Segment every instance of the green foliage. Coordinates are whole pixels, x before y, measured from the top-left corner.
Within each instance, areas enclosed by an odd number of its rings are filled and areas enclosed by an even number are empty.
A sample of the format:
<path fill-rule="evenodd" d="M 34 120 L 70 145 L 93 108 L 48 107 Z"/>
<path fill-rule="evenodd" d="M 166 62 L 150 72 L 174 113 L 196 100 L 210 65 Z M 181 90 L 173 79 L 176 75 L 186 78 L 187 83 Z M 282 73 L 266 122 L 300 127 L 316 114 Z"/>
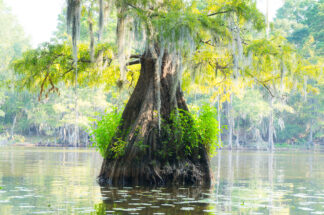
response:
<path fill-rule="evenodd" d="M 3 0 L 0 0 L 0 62 L 0 130 L 2 130 L 1 128 L 4 127 L 4 122 L 7 114 L 9 114 L 7 109 L 5 107 L 7 103 L 10 93 L 12 93 L 12 89 L 13 83 L 16 78 L 13 73 L 9 66 L 13 59 L 20 56 L 25 49 L 29 46 L 29 42 L 24 34 L 22 26 L 18 22 L 16 18 L 12 13 L 9 8 L 5 5 Z"/>
<path fill-rule="evenodd" d="M 16 82 L 19 84 L 19 88 L 26 88 L 32 91 L 40 91 L 39 99 L 42 99 L 42 95 L 48 96 L 50 92 L 59 92 L 58 85 L 63 82 L 68 86 L 75 84 L 75 74 L 76 70 L 73 62 L 72 47 L 66 43 L 60 44 L 45 43 L 36 49 L 30 50 L 24 53 L 22 58 L 15 60 L 11 65 L 20 79 Z M 112 83 L 115 80 L 114 75 L 111 74 L 114 69 L 113 65 L 109 70 L 101 64 L 105 64 L 109 65 L 112 60 L 113 47 L 109 44 L 102 44 L 98 45 L 95 51 L 95 57 L 97 61 L 102 62 L 95 65 L 91 61 L 87 44 L 80 44 L 79 46 L 77 70 L 78 75 L 77 77 L 78 85 L 81 86 L 98 85 L 99 77 L 110 75 Z"/>
<path fill-rule="evenodd" d="M 200 144 L 199 139 L 199 135 L 196 123 L 195 122 L 192 114 L 186 111 L 182 110 L 177 110 L 179 111 L 173 111 L 170 116 L 170 119 L 171 123 L 169 126 L 171 127 L 170 131 L 172 132 L 171 136 L 174 136 L 176 144 L 177 150 L 176 149 L 177 154 L 181 154 L 182 150 L 184 149 L 186 155 L 190 155 L 194 150 L 198 148 Z"/>
<path fill-rule="evenodd" d="M 219 122 L 217 120 L 217 108 L 213 107 L 208 104 L 204 104 L 201 109 L 199 113 L 198 119 L 196 119 L 196 124 L 198 125 L 198 129 L 199 135 L 203 144 L 207 149 L 210 154 L 213 155 L 215 154 L 218 147 L 220 147 L 220 143 L 216 142 L 218 141 L 218 137 L 221 133 L 218 126 Z"/>
<path fill-rule="evenodd" d="M 112 143 L 110 148 L 108 149 L 111 149 L 107 152 L 105 153 L 109 155 L 105 155 L 109 157 L 110 157 L 110 154 L 112 154 L 112 158 L 117 158 L 123 155 L 124 155 L 125 151 L 125 148 L 127 144 L 127 142 L 121 139 L 118 139 Z"/>
<path fill-rule="evenodd" d="M 114 137 L 117 131 L 117 129 L 121 121 L 121 112 L 118 112 L 116 107 L 111 111 L 105 113 L 107 114 L 102 115 L 100 120 L 94 120 L 95 122 L 91 128 L 90 131 L 91 140 L 93 144 L 97 149 L 103 157 L 112 157 L 116 158 L 123 154 L 126 143 L 122 140 L 113 140 Z"/>
<path fill-rule="evenodd" d="M 171 138 L 161 145 L 163 146 L 167 146 L 160 151 L 161 155 L 165 157 L 176 153 L 176 156 L 182 156 L 183 152 L 187 156 L 193 155 L 200 146 L 203 145 L 211 156 L 215 154 L 217 149 L 219 146 L 217 142 L 220 132 L 218 129 L 217 114 L 216 109 L 205 103 L 200 110 L 199 113 L 193 114 L 183 110 L 180 110 L 172 112 L 170 118 L 171 123 L 164 123 L 162 130 L 167 133 L 167 137 Z M 121 113 L 117 112 L 117 109 L 114 109 L 102 116 L 100 120 L 95 120 L 95 122 L 90 130 L 91 140 L 97 149 L 103 157 L 117 158 L 123 155 L 127 142 L 121 139 L 114 139 L 118 131 L 118 127 L 121 121 Z M 136 143 L 141 150 L 145 150 L 147 146 L 142 144 L 140 141 Z M 175 147 L 177 151 L 168 151 L 173 149 Z"/>
<path fill-rule="evenodd" d="M 247 0 L 241 1 L 235 0 L 231 0 L 233 1 L 229 1 L 232 5 L 233 11 L 235 11 L 237 15 L 240 19 L 243 19 L 252 23 L 254 28 L 258 30 L 261 30 L 265 28 L 265 18 L 263 14 L 257 9 L 255 1 Z"/>
<path fill-rule="evenodd" d="M 275 23 L 275 31 L 279 31 L 283 35 L 287 37 L 289 41 L 295 44 L 298 48 L 299 53 L 303 54 L 304 57 L 310 58 L 314 57 L 314 54 L 319 56 L 323 56 L 324 52 L 324 29 L 323 31 L 324 16 L 323 12 L 324 8 L 324 0 L 286 0 L 284 6 L 277 11 L 277 17 Z"/>
<path fill-rule="evenodd" d="M 323 105 L 323 75 L 319 72 L 323 70 L 324 36 L 323 26 L 324 18 L 323 12 L 324 4 L 324 0 L 301 0 L 297 1 L 293 0 L 286 0 L 284 6 L 278 10 L 276 19 L 274 25 L 274 30 L 277 35 L 279 33 L 287 38 L 287 40 L 297 47 L 297 52 L 305 59 L 317 66 L 308 65 L 303 67 L 299 66 L 294 60 L 290 65 L 298 65 L 299 74 L 302 76 L 308 75 L 308 79 L 304 79 L 304 83 L 301 85 L 296 84 L 297 88 L 301 89 L 303 97 L 294 92 L 290 93 L 288 103 L 296 111 L 293 113 L 285 113 L 283 117 L 285 124 L 285 128 L 277 132 L 277 141 L 295 143 L 311 141 L 313 137 L 317 139 L 313 141 L 321 141 L 323 132 L 323 114 L 322 109 Z"/>
<path fill-rule="evenodd" d="M 212 107 L 208 104 L 204 104 L 201 108 L 198 113 L 191 113 L 184 110 L 180 110 L 172 112 L 170 118 L 171 123 L 163 126 L 163 128 L 168 132 L 170 137 L 174 137 L 173 141 L 177 143 L 177 148 L 176 153 L 182 154 L 181 150 L 185 150 L 186 155 L 193 155 L 196 149 L 203 145 L 211 156 L 215 154 L 218 147 L 220 146 L 218 142 L 218 134 L 219 136 L 221 131 L 218 130 L 217 112 L 216 108 Z"/>

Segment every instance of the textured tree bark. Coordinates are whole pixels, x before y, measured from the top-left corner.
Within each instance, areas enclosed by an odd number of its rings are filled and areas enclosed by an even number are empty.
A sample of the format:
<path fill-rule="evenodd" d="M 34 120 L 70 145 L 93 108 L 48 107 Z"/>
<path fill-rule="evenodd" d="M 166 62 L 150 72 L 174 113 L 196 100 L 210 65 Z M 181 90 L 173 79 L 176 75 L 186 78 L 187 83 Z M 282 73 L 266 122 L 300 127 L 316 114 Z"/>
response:
<path fill-rule="evenodd" d="M 119 127 L 119 131 L 114 140 L 122 140 L 127 143 L 124 154 L 118 158 L 106 157 L 103 162 L 98 180 L 100 185 L 117 185 L 121 186 L 138 185 L 204 185 L 209 186 L 211 183 L 211 175 L 209 165 L 209 158 L 206 149 L 202 144 L 194 151 L 189 155 L 185 155 L 183 146 L 179 146 L 177 142 L 164 131 L 164 125 L 170 123 L 170 114 L 174 111 L 178 109 L 188 110 L 180 85 L 180 80 L 178 72 L 178 66 L 173 63 L 171 55 L 164 53 L 161 64 L 156 66 L 157 60 L 153 58 L 151 54 L 148 52 L 141 57 L 141 71 L 139 79 L 133 93 L 130 98 L 126 106 L 122 115 L 122 121 Z M 160 74 L 156 76 L 156 69 L 161 65 Z M 159 77 L 159 84 L 156 84 L 156 77 Z M 160 126 L 159 118 L 163 119 Z M 155 98 L 159 94 L 160 99 Z M 171 150 L 173 153 L 166 153 Z M 166 154 L 162 155 L 164 151 Z"/>

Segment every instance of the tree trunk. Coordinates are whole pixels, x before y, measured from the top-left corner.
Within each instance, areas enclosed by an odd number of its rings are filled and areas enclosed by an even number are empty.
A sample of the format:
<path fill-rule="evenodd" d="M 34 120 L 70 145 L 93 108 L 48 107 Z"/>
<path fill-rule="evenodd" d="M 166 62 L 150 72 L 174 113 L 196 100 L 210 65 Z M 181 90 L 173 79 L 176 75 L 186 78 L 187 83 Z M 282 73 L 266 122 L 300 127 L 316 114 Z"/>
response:
<path fill-rule="evenodd" d="M 273 116 L 273 103 L 274 99 L 272 96 L 270 99 L 270 106 L 271 110 L 270 112 L 269 119 L 268 134 L 269 132 L 268 141 L 268 149 L 271 151 L 275 150 L 274 149 L 274 144 L 273 137 L 274 133 Z"/>
<path fill-rule="evenodd" d="M 236 142 L 236 148 L 238 149 L 240 146 L 239 142 L 240 130 L 240 124 L 239 123 L 240 119 L 238 116 L 237 121 L 236 125 L 237 123 L 236 137 L 235 144 Z"/>
<path fill-rule="evenodd" d="M 228 105 L 227 110 L 228 126 L 228 148 L 231 149 L 233 144 L 232 145 L 233 139 L 232 141 L 233 136 L 233 132 L 234 122 L 232 110 L 232 95 L 230 95 L 230 101 L 227 102 Z"/>
<path fill-rule="evenodd" d="M 11 131 L 11 139 L 15 138 L 14 137 L 14 133 L 16 122 L 17 116 L 16 114 L 13 120 Z"/>
<path fill-rule="evenodd" d="M 95 42 L 93 28 L 93 23 L 91 19 L 92 19 L 90 11 L 89 14 L 88 23 L 90 38 L 90 44 L 89 49 L 91 62 L 94 62 L 94 58 L 95 50 L 94 51 Z"/>
<path fill-rule="evenodd" d="M 269 12 L 269 0 L 266 0 L 266 36 L 267 40 L 269 37 L 270 31 L 270 27 Z"/>
<path fill-rule="evenodd" d="M 311 120 L 310 129 L 310 131 L 308 141 L 307 148 L 310 148 L 314 146 L 313 137 L 313 120 Z"/>
<path fill-rule="evenodd" d="M 219 132 L 220 132 L 218 137 L 219 145 L 222 145 L 221 132 L 221 117 L 220 113 L 221 115 L 220 108 L 220 99 L 218 95 L 217 100 L 217 114 L 218 126 Z"/>
<path fill-rule="evenodd" d="M 170 116 L 179 109 L 186 111 L 188 110 L 180 85 L 180 81 L 179 66 L 175 63 L 171 54 L 164 53 L 160 64 L 148 51 L 141 58 L 141 71 L 139 79 L 135 88 L 126 106 L 122 115 L 122 120 L 117 133 L 110 146 L 120 140 L 125 141 L 126 145 L 123 155 L 116 158 L 108 155 L 110 148 L 108 148 L 106 157 L 103 162 L 98 180 L 101 185 L 119 185 L 123 186 L 136 185 L 204 185 L 209 186 L 211 183 L 211 176 L 209 164 L 209 158 L 204 145 L 200 144 L 195 148 L 192 148 L 190 154 L 185 154 L 186 147 L 190 146 L 190 142 L 183 144 L 182 145 L 172 133 L 176 129 L 172 124 Z"/>

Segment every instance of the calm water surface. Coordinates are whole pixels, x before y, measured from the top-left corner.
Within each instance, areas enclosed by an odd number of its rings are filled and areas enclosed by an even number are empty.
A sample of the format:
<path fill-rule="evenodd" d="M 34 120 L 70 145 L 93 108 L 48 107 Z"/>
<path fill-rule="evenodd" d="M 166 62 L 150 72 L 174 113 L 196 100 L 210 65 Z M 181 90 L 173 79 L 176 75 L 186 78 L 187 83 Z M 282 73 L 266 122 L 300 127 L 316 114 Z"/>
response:
<path fill-rule="evenodd" d="M 135 187 L 113 188 L 100 188 L 95 181 L 100 169 L 101 161 L 100 155 L 93 150 L 86 149 L 26 148 L 18 148 L 0 147 L 0 215 L 43 214 L 181 214 L 324 214 L 324 153 L 311 151 L 301 152 L 277 152 L 273 154 L 267 152 L 221 151 L 212 161 L 215 184 L 212 189 L 186 188 L 158 188 L 154 189 Z"/>

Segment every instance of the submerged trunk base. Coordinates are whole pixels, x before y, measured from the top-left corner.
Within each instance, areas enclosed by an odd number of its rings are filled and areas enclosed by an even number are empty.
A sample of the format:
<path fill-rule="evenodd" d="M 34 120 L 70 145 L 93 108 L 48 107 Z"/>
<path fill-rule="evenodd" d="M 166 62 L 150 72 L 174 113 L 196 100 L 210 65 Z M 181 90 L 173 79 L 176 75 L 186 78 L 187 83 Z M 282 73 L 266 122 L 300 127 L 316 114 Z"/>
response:
<path fill-rule="evenodd" d="M 156 163 L 155 165 L 147 163 L 139 164 L 140 166 L 136 164 L 125 164 L 128 166 L 119 165 L 119 171 L 114 175 L 109 176 L 109 172 L 103 172 L 98 178 L 98 183 L 102 186 L 172 186 L 170 185 L 187 186 L 195 185 L 204 186 L 210 186 L 210 175 L 205 172 L 206 168 L 210 167 L 203 167 L 192 162 L 188 160 L 187 161 L 183 161 L 172 164 L 167 164 L 160 168 Z M 112 163 L 105 167 L 107 170 L 115 168 L 113 167 L 116 163 Z"/>

